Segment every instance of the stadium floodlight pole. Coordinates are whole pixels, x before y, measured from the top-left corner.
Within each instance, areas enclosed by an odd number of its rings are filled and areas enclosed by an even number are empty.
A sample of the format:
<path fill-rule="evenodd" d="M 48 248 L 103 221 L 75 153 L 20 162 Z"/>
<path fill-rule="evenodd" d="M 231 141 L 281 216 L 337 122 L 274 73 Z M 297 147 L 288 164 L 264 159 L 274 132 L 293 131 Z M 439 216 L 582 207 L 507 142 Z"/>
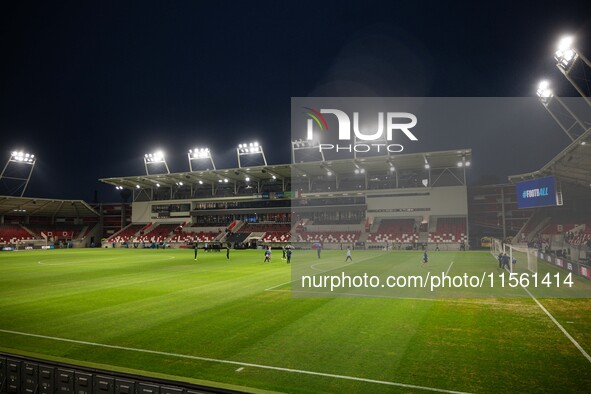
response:
<path fill-rule="evenodd" d="M 170 174 L 169 168 L 166 162 L 164 154 L 162 151 L 157 151 L 153 153 L 144 154 L 144 161 L 146 173 L 146 175 L 150 175 L 148 168 L 148 165 L 163 164 L 164 164 L 165 168 L 166 168 L 167 174 Z"/>
<path fill-rule="evenodd" d="M 300 139 L 291 142 L 292 152 L 292 164 L 296 164 L 296 151 L 301 151 L 305 152 L 310 151 L 319 152 L 321 159 L 321 161 L 325 161 L 325 158 L 322 149 L 321 150 L 319 142 L 312 140 L 304 140 Z"/>
<path fill-rule="evenodd" d="M 541 103 L 564 132 L 573 142 L 580 136 L 588 130 L 584 123 L 578 117 L 564 102 L 559 96 L 555 95 L 551 89 L 548 81 L 544 80 L 539 83 L 538 88 L 536 93 Z M 569 126 L 565 125 L 554 112 L 551 108 L 552 101 L 558 102 L 566 111 L 570 116 L 573 123 Z M 581 129 L 579 133 L 576 133 L 575 126 L 577 126 Z"/>
<path fill-rule="evenodd" d="M 210 162 L 213 170 L 217 170 L 209 149 L 210 148 L 195 148 L 189 150 L 188 154 L 188 158 L 190 170 L 192 172 L 194 172 L 192 162 L 198 160 L 202 161 L 207 160 Z"/>
<path fill-rule="evenodd" d="M 20 190 L 20 197 L 22 197 L 25 192 L 32 175 L 37 159 L 34 154 L 21 151 L 13 151 L 10 156 L 0 175 L 0 183 L 4 183 L 5 180 L 12 182 L 16 182 L 16 186 L 13 191 L 9 191 L 8 195 L 12 195 Z M 7 170 L 10 171 L 8 167 L 21 167 L 28 164 L 30 168 L 27 175 L 23 177 L 19 175 L 7 175 Z"/>
<path fill-rule="evenodd" d="M 565 77 L 591 107 L 591 91 L 585 92 L 575 80 L 575 78 L 579 79 L 583 79 L 589 91 L 589 84 L 591 80 L 586 77 L 591 71 L 591 62 L 573 46 L 574 38 L 570 36 L 566 36 L 560 40 L 554 57 L 557 62 L 556 66 Z M 574 75 L 575 69 L 579 64 L 583 71 L 582 75 L 577 77 Z"/>
<path fill-rule="evenodd" d="M 236 149 L 238 164 L 239 168 L 242 168 L 241 156 L 250 155 L 261 155 L 265 166 L 267 165 L 266 157 L 262 146 L 257 142 L 253 142 L 249 143 L 240 143 Z"/>

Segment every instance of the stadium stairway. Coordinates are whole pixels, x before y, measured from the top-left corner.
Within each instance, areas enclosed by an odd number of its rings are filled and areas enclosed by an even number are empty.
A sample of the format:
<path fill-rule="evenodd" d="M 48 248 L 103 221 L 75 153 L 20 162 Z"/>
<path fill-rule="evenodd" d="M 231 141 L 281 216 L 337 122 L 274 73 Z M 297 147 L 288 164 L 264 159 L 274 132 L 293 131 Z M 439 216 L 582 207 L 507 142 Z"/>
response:
<path fill-rule="evenodd" d="M 264 237 L 265 233 L 266 232 L 253 232 L 252 234 L 251 232 L 243 242 L 249 242 L 254 239 L 260 240 Z"/>
<path fill-rule="evenodd" d="M 138 224 L 136 223 L 130 223 L 115 233 L 109 236 L 108 239 L 114 239 L 122 233 L 132 226 L 136 226 Z M 139 229 L 137 232 L 133 234 L 131 238 L 133 238 L 138 235 L 139 231 Z"/>
<path fill-rule="evenodd" d="M 429 236 L 429 232 L 428 231 L 424 231 L 419 233 L 418 243 L 427 243 L 428 241 Z"/>
<path fill-rule="evenodd" d="M 369 233 L 364 231 L 362 231 L 359 238 L 356 242 L 362 243 L 366 243 L 369 236 Z"/>
<path fill-rule="evenodd" d="M 34 232 L 24 225 L 21 225 L 22 229 L 23 229 L 29 233 L 32 237 L 37 238 L 39 237 L 34 233 Z"/>
<path fill-rule="evenodd" d="M 523 227 L 522 230 L 526 228 L 530 223 L 530 231 L 526 235 L 525 242 L 531 242 L 536 235 L 551 221 L 551 217 L 546 214 L 543 211 L 537 212 L 530 218 Z M 521 230 L 514 239 L 520 239 L 521 235 Z"/>

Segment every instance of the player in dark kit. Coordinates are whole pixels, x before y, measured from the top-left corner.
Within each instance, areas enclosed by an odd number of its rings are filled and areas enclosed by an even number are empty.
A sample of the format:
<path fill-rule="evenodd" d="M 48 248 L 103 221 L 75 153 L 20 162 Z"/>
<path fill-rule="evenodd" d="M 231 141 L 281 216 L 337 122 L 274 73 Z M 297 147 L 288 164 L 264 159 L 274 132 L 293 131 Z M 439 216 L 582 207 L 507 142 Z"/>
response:
<path fill-rule="evenodd" d="M 271 259 L 271 253 L 270 246 L 269 248 L 265 250 L 265 256 L 264 263 L 267 262 L 271 263 L 270 257 Z"/>
<path fill-rule="evenodd" d="M 226 249 L 226 255 L 227 259 L 229 259 L 230 253 L 231 245 L 228 241 Z"/>
<path fill-rule="evenodd" d="M 286 252 L 287 264 L 290 264 L 291 260 L 292 251 L 291 248 L 287 249 Z"/>
<path fill-rule="evenodd" d="M 426 251 L 425 251 L 423 255 L 423 259 L 422 266 L 423 266 L 428 263 L 428 255 Z"/>
<path fill-rule="evenodd" d="M 198 244 L 199 243 L 195 242 L 194 247 L 194 258 L 195 262 L 197 260 L 198 248 Z"/>

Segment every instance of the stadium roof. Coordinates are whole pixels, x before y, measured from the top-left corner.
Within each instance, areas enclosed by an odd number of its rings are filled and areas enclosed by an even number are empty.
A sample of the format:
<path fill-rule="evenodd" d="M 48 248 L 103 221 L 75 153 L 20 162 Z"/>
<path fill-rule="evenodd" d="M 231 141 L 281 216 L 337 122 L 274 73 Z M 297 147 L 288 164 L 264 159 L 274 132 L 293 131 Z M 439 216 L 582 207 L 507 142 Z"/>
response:
<path fill-rule="evenodd" d="M 85 202 L 80 200 L 62 200 L 24 197 L 0 196 L 0 215 L 18 215 L 41 216 L 74 217 L 92 217 L 100 215 L 96 211 Z"/>
<path fill-rule="evenodd" d="M 590 128 L 539 170 L 533 172 L 509 176 L 509 181 L 513 183 L 547 176 L 554 175 L 560 181 L 586 187 L 591 186 L 591 128 Z"/>
<path fill-rule="evenodd" d="M 424 169 L 425 163 L 429 163 L 431 169 L 448 168 L 457 167 L 458 162 L 465 158 L 466 161 L 471 161 L 471 149 L 457 149 L 459 150 L 377 156 L 332 160 L 321 162 L 304 162 L 293 164 L 272 165 L 236 168 L 162 174 L 142 175 L 122 177 L 103 178 L 99 181 L 112 185 L 132 189 L 137 187 L 144 188 L 156 188 L 157 184 L 163 187 L 172 187 L 181 182 L 185 184 L 196 184 L 201 181 L 205 184 L 214 184 L 227 178 L 229 182 L 243 182 L 247 176 L 255 181 L 259 180 L 264 181 L 270 179 L 274 176 L 279 179 L 288 179 L 292 177 L 292 172 L 299 175 L 322 176 L 329 170 L 337 175 L 346 176 L 353 174 L 356 168 L 364 168 L 368 173 L 385 172 L 393 165 L 397 170 L 414 169 Z"/>

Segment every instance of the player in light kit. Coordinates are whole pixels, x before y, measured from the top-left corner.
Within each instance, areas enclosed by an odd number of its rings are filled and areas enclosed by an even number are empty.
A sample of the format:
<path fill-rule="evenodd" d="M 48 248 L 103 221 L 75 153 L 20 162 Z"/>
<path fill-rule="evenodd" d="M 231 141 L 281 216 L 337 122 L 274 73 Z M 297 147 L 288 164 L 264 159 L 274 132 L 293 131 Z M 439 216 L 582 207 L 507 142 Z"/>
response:
<path fill-rule="evenodd" d="M 346 252 L 346 257 L 345 262 L 350 261 L 352 262 L 351 250 L 349 246 L 348 245 Z"/>

